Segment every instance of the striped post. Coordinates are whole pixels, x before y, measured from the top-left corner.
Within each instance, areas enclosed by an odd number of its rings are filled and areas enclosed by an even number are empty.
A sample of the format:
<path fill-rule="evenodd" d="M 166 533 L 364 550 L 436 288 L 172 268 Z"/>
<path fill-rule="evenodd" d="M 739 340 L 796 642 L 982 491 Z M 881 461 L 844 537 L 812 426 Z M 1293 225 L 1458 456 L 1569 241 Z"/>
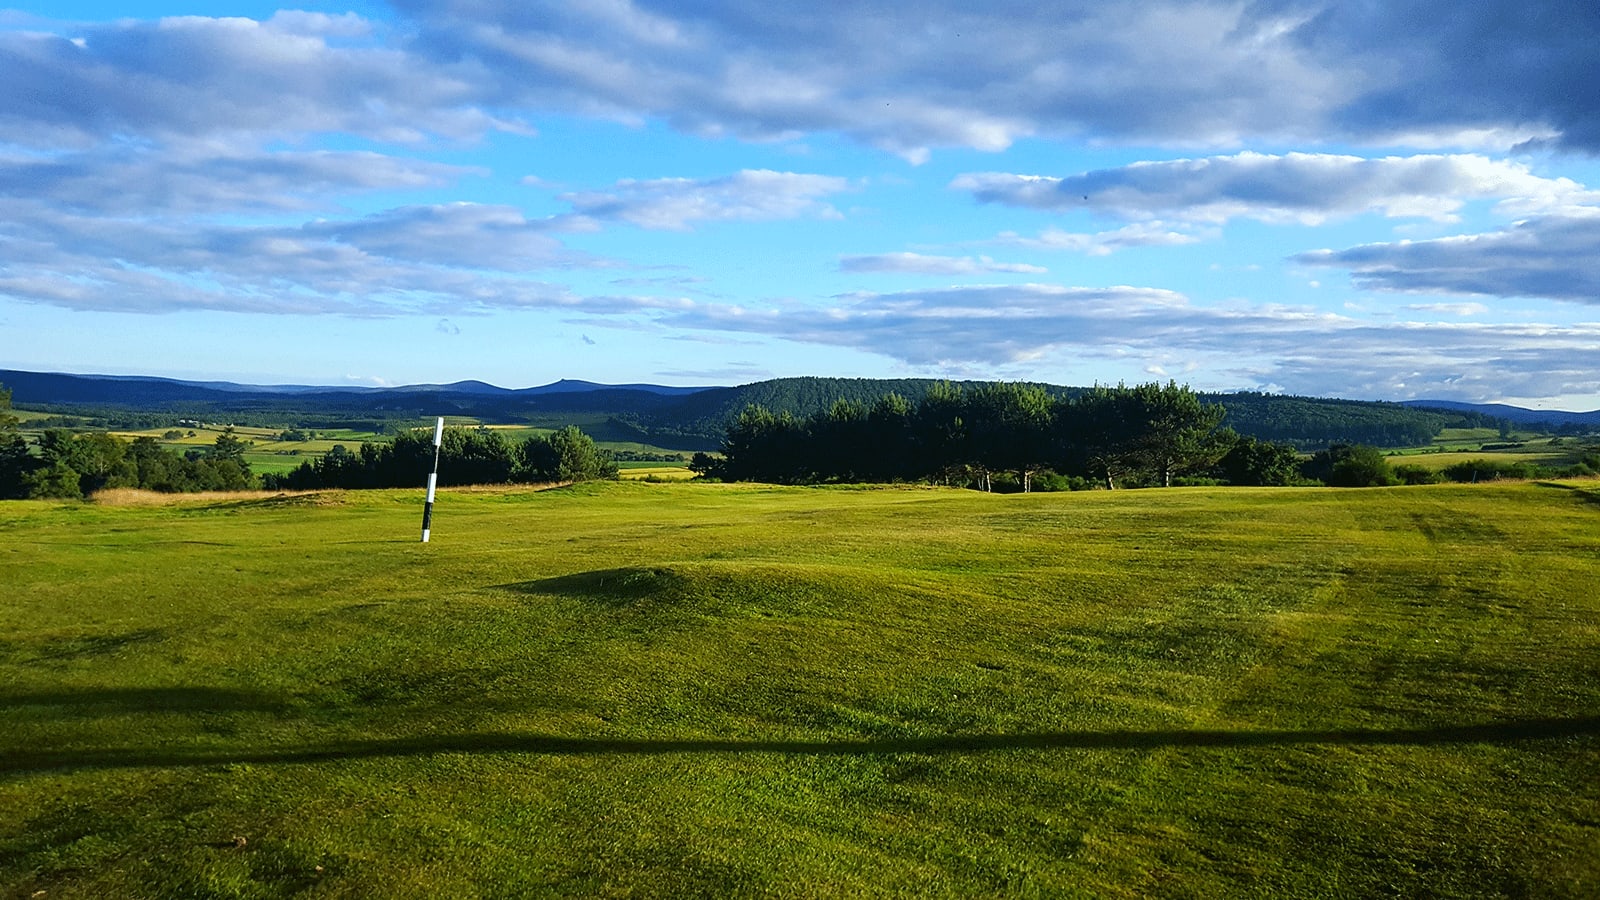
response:
<path fill-rule="evenodd" d="M 442 435 L 444 424 L 444 417 L 437 417 L 434 439 L 435 456 L 432 470 L 428 478 L 425 508 L 422 525 L 421 542 L 425 543 L 429 542 L 431 519 L 435 499 L 438 465 L 442 443 Z"/>

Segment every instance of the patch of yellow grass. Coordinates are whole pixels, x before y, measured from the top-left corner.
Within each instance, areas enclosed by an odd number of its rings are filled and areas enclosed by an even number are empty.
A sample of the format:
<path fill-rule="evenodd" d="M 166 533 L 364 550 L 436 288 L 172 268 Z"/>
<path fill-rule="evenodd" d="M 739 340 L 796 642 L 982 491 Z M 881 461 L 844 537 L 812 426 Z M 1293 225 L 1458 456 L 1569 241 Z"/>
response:
<path fill-rule="evenodd" d="M 98 505 L 126 507 L 150 507 L 258 500 L 278 498 L 310 496 L 328 492 L 308 491 L 260 491 L 169 493 L 127 488 L 118 488 L 99 491 L 90 497 L 90 501 Z"/>
<path fill-rule="evenodd" d="M 686 481 L 694 478 L 696 474 L 684 466 L 661 466 L 657 467 L 643 467 L 622 469 L 620 473 L 621 480 L 646 480 L 653 477 L 657 480 Z"/>
<path fill-rule="evenodd" d="M 543 491 L 570 485 L 573 482 L 550 482 L 546 483 L 462 485 L 441 486 L 437 489 L 441 493 L 483 493 L 487 492 L 500 493 L 506 493 L 522 491 Z"/>

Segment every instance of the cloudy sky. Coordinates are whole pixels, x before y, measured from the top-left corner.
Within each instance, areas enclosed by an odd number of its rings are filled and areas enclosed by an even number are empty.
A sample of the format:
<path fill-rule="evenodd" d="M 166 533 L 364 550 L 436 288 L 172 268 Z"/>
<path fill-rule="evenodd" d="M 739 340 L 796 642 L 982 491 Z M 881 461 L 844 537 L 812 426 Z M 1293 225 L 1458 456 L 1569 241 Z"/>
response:
<path fill-rule="evenodd" d="M 1591 0 L 1147 2 L 644 0 L 307 0 L 290 9 L 254 0 L 36 0 L 0 11 L 0 367 L 278 383 L 395 384 L 477 379 L 518 388 L 570 377 L 611 383 L 734 384 L 787 375 L 1024 379 L 1074 385 L 1173 379 L 1204 390 L 1255 390 L 1368 399 L 1440 398 L 1574 409 L 1600 408 L 1600 5 Z"/>

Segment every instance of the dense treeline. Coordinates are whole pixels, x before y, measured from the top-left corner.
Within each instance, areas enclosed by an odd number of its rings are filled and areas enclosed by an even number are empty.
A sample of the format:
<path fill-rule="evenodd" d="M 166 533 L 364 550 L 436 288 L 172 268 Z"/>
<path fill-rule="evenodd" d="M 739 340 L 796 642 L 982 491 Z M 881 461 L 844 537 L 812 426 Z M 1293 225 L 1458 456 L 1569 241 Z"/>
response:
<path fill-rule="evenodd" d="M 751 405 L 727 429 L 720 461 L 699 453 L 690 466 L 703 474 L 726 479 L 789 483 L 929 480 L 991 488 L 997 475 L 1013 478 L 1022 491 L 1031 490 L 1040 473 L 1049 473 L 1048 486 L 1086 486 L 1089 479 L 1113 489 L 1120 483 L 1171 483 L 1178 476 L 1222 467 L 1242 483 L 1286 483 L 1294 477 L 1294 449 L 1241 438 L 1220 425 L 1226 410 L 1173 383 L 1094 388 L 1072 396 L 1056 395 L 1037 385 L 990 383 L 971 389 L 949 384 L 935 385 L 915 404 L 896 393 L 880 397 L 870 405 L 839 399 L 826 411 L 803 419 Z"/>
<path fill-rule="evenodd" d="M 508 441 L 500 432 L 485 428 L 445 428 L 439 452 L 439 485 L 454 485 L 550 482 L 616 478 L 618 471 L 614 460 L 579 429 L 571 425 L 547 436 L 534 435 L 521 442 Z M 423 483 L 433 466 L 435 451 L 432 430 L 407 430 L 386 443 L 362 443 L 354 453 L 339 444 L 319 459 L 307 461 L 288 473 L 265 475 L 262 482 L 269 489 L 365 488 L 408 487 Z"/>
<path fill-rule="evenodd" d="M 1227 414 L 1222 424 L 1238 434 L 1309 449 L 1337 443 L 1362 443 L 1381 446 L 1412 446 L 1429 442 L 1443 427 L 1481 426 L 1487 417 L 1470 413 L 1451 413 L 1392 404 L 1243 392 L 1199 395 L 1202 401 L 1224 406 Z M 892 393 L 917 406 L 932 391 L 952 387 L 968 392 L 982 389 L 990 382 L 942 382 L 930 379 L 858 379 L 799 377 L 771 380 L 738 387 L 703 390 L 651 415 L 629 417 L 629 421 L 656 437 L 719 438 L 747 407 L 759 406 L 778 416 L 788 413 L 794 419 L 803 421 L 828 412 L 840 400 L 870 408 L 882 397 Z M 1056 401 L 1069 400 L 1084 394 L 1086 389 L 1030 383 Z"/>
<path fill-rule="evenodd" d="M 802 420 L 826 413 L 839 401 L 869 408 L 882 397 L 893 394 L 914 405 L 920 403 L 930 391 L 952 387 L 962 390 L 973 390 L 983 386 L 982 382 L 943 382 L 933 379 L 878 379 L 811 377 L 792 377 L 763 381 L 737 387 L 707 389 L 684 398 L 672 406 L 644 419 L 643 423 L 652 435 L 670 433 L 687 436 L 720 438 L 725 430 L 745 409 L 754 406 Z M 1038 385 L 1043 390 L 1060 393 L 1066 389 Z"/>
<path fill-rule="evenodd" d="M 1232 411 L 1172 382 L 1058 393 L 1027 384 L 935 385 L 915 403 L 893 392 L 866 403 L 850 399 L 836 400 L 828 410 L 801 418 L 752 404 L 726 429 L 721 460 L 697 453 L 690 467 L 705 477 L 783 483 L 930 481 L 992 489 L 999 480 L 1020 490 L 1165 485 L 1187 477 L 1191 482 L 1262 486 L 1309 484 L 1355 487 L 1511 478 L 1588 476 L 1600 472 L 1600 454 L 1589 454 L 1569 467 L 1479 460 L 1434 471 L 1410 463 L 1392 466 L 1381 450 L 1356 442 L 1335 443 L 1304 458 L 1291 443 L 1262 440 L 1224 427 Z M 1355 414 L 1341 421 L 1332 415 L 1319 426 L 1415 443 L 1433 437 L 1428 421 L 1368 415 L 1374 405 L 1355 405 Z"/>
<path fill-rule="evenodd" d="M 229 433 L 220 434 L 212 447 L 180 454 L 160 446 L 154 437 L 139 437 L 130 442 L 103 432 L 75 433 L 52 428 L 42 434 L 37 455 L 30 454 L 19 434 L 0 438 L 0 498 L 79 498 L 110 488 L 135 488 L 168 493 L 245 490 L 255 486 L 255 479 L 242 455 L 246 444 Z"/>
<path fill-rule="evenodd" d="M 62 429 L 44 430 L 35 452 L 31 451 L 10 410 L 10 392 L 0 387 L 0 500 L 39 497 L 79 498 L 110 488 L 135 488 L 163 492 L 232 491 L 264 486 L 269 489 L 402 487 L 422 485 L 435 460 L 431 430 L 406 430 L 387 443 L 363 443 L 354 453 L 339 445 L 319 460 L 308 461 L 289 473 L 255 478 L 243 456 L 248 444 L 227 428 L 209 448 L 197 448 L 181 454 L 161 446 L 154 437 L 139 437 L 130 442 L 104 432 L 73 433 Z M 446 428 L 440 450 L 440 485 L 567 481 L 617 477 L 615 461 L 579 429 L 570 426 L 547 436 L 533 436 L 522 442 L 509 442 L 498 432 L 487 429 Z"/>
<path fill-rule="evenodd" d="M 1238 433 L 1264 440 L 1291 444 L 1306 449 L 1343 443 L 1393 447 L 1427 445 L 1444 427 L 1478 425 L 1484 417 L 1461 415 L 1413 408 L 1397 404 L 1310 398 L 1254 393 L 1238 393 L 1206 399 L 1220 399 L 1228 408 L 1224 424 Z"/>

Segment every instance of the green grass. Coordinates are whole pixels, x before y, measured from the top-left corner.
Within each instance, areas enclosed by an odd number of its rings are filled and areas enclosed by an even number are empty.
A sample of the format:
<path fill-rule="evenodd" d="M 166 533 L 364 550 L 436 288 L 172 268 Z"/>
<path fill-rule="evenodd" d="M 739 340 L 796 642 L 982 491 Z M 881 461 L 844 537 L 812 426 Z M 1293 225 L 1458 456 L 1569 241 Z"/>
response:
<path fill-rule="evenodd" d="M 1595 896 L 1600 885 L 1600 484 L 1572 482 L 1365 490 L 1211 489 L 1004 496 L 942 490 L 614 484 L 545 491 L 441 491 L 430 545 L 419 545 L 420 491 L 200 500 L 153 508 L 17 502 L 0 507 L 0 896 L 66 897 L 781 896 Z"/>
<path fill-rule="evenodd" d="M 1585 456 L 1596 452 L 1600 447 L 1591 439 L 1560 437 L 1517 435 L 1509 440 L 1499 438 L 1498 433 L 1490 429 L 1445 429 L 1432 446 L 1391 450 L 1388 455 L 1392 464 L 1409 464 L 1439 470 L 1458 463 L 1485 459 L 1510 463 L 1525 463 L 1559 469 L 1575 465 Z"/>

